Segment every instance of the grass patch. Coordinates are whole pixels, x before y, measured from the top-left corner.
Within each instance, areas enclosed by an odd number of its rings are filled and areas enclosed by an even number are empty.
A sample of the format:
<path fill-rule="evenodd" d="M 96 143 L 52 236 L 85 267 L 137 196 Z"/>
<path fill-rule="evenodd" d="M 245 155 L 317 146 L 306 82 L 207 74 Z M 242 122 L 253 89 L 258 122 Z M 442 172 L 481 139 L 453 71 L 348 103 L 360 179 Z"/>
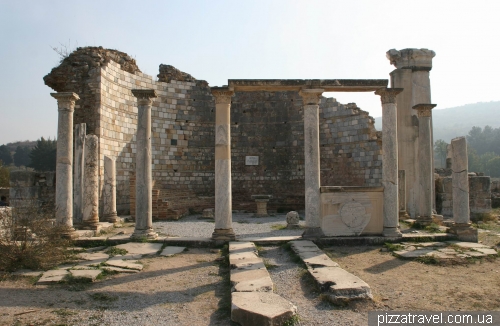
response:
<path fill-rule="evenodd" d="M 275 225 L 271 225 L 271 229 L 274 230 L 282 230 L 287 228 L 287 226 L 282 224 L 273 224 Z"/>
<path fill-rule="evenodd" d="M 129 252 L 126 249 L 118 248 L 114 246 L 113 247 L 109 247 L 105 252 L 107 254 L 111 257 L 113 257 L 117 255 L 125 255 Z"/>
<path fill-rule="evenodd" d="M 88 295 L 93 299 L 93 300 L 103 302 L 110 302 L 118 300 L 118 297 L 116 296 L 110 295 L 106 293 L 96 292 L 98 293 L 92 293 Z"/>
<path fill-rule="evenodd" d="M 300 316 L 296 314 L 291 317 L 282 324 L 284 326 L 289 326 L 300 325 L 300 320 L 301 320 Z"/>
<path fill-rule="evenodd" d="M 439 225 L 435 223 L 431 223 L 431 224 L 425 227 L 424 230 L 430 233 L 440 233 L 442 232 L 439 227 L 440 227 Z"/>
<path fill-rule="evenodd" d="M 430 255 L 431 256 L 424 256 L 418 257 L 414 260 L 423 264 L 436 265 L 440 263 L 439 259 L 434 256 Z"/>
<path fill-rule="evenodd" d="M 65 285 L 67 290 L 76 292 L 81 291 L 87 290 L 92 282 L 92 280 L 87 278 L 78 277 L 74 277 L 70 274 L 68 274 L 61 283 Z"/>
<path fill-rule="evenodd" d="M 62 309 L 57 309 L 52 311 L 52 313 L 54 313 L 60 316 L 66 317 L 67 316 L 75 315 L 78 313 L 67 309 L 60 308 Z"/>
<path fill-rule="evenodd" d="M 385 242 L 385 247 L 391 252 L 398 251 L 404 249 L 404 246 L 400 244 L 386 243 Z"/>

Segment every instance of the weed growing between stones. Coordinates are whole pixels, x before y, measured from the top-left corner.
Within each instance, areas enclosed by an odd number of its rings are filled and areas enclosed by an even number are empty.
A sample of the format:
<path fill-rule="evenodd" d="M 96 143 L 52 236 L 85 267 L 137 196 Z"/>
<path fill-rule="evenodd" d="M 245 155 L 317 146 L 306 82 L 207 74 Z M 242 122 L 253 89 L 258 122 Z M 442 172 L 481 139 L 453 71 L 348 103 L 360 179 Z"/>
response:
<path fill-rule="evenodd" d="M 275 225 L 271 225 L 271 229 L 276 230 L 282 230 L 287 228 L 287 225 L 279 224 L 273 224 Z"/>
<path fill-rule="evenodd" d="M 291 317 L 282 324 L 284 326 L 289 326 L 300 325 L 300 321 L 301 319 L 299 315 L 297 314 Z"/>
<path fill-rule="evenodd" d="M 0 217 L 0 270 L 7 271 L 12 271 L 23 268 L 36 270 L 39 269 L 50 269 L 68 259 L 70 254 L 66 249 L 70 245 L 70 241 L 62 237 L 69 231 L 67 227 L 57 226 L 54 218 L 55 214 L 53 209 L 39 205 L 38 201 L 24 201 L 20 206 L 2 210 Z"/>
<path fill-rule="evenodd" d="M 109 247 L 105 252 L 107 254 L 111 257 L 113 257 L 117 255 L 125 255 L 129 252 L 126 249 L 118 248 L 114 246 L 113 247 Z"/>
<path fill-rule="evenodd" d="M 231 290 L 230 277 L 229 254 L 229 248 L 226 243 L 221 249 L 221 258 L 216 260 L 219 266 L 219 276 L 221 276 L 221 284 L 216 287 L 215 295 L 220 298 L 218 305 L 217 314 L 219 320 L 230 318 L 231 314 Z"/>
<path fill-rule="evenodd" d="M 399 244 L 385 243 L 385 247 L 391 252 L 398 251 L 404 249 L 404 246 Z"/>

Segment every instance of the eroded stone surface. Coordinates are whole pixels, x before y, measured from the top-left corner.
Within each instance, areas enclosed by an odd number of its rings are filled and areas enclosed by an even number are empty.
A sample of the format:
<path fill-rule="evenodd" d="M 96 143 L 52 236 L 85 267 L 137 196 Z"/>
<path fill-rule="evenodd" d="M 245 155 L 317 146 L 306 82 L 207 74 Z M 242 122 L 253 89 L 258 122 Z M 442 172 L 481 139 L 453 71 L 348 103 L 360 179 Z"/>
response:
<path fill-rule="evenodd" d="M 106 265 L 111 266 L 129 269 L 137 270 L 139 271 L 143 269 L 143 265 L 136 263 L 132 261 L 120 260 L 119 259 L 113 260 L 110 259 L 110 260 L 106 262 Z"/>
<path fill-rule="evenodd" d="M 66 270 L 50 270 L 43 273 L 42 277 L 38 280 L 36 284 L 38 285 L 51 284 L 58 283 L 64 280 L 64 278 L 70 273 Z"/>
<path fill-rule="evenodd" d="M 281 325 L 287 320 L 297 313 L 297 308 L 287 300 L 276 294 L 268 292 L 233 292 L 232 295 L 231 320 L 239 323 L 243 326 L 277 326 Z"/>
<path fill-rule="evenodd" d="M 141 243 L 129 242 L 129 243 L 117 245 L 116 248 L 124 249 L 127 250 L 128 254 L 135 255 L 153 255 L 157 253 L 162 247 L 162 243 Z"/>
<path fill-rule="evenodd" d="M 76 278 L 81 278 L 88 279 L 92 281 L 95 281 L 96 277 L 100 274 L 102 273 L 102 271 L 97 269 L 93 269 L 91 270 L 70 270 L 71 275 Z"/>
<path fill-rule="evenodd" d="M 160 255 L 169 257 L 182 252 L 186 249 L 186 247 L 174 246 L 168 246 L 164 248 Z"/>

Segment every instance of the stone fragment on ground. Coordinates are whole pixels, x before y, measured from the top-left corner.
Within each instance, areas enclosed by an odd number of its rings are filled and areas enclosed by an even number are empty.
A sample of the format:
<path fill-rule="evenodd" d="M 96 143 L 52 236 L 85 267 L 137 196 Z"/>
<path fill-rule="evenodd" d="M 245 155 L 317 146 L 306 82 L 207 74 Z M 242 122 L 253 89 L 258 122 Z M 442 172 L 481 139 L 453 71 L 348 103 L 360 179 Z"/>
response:
<path fill-rule="evenodd" d="M 169 257 L 182 252 L 186 249 L 186 247 L 174 246 L 168 246 L 164 248 L 160 255 L 163 256 Z"/>
<path fill-rule="evenodd" d="M 130 243 L 121 244 L 116 246 L 116 248 L 123 249 L 127 250 L 128 254 L 133 255 L 154 255 L 158 253 L 158 251 L 162 248 L 162 244 L 160 243 L 144 243 L 128 242 Z"/>
<path fill-rule="evenodd" d="M 139 264 L 138 264 L 136 260 L 125 260 L 119 259 L 122 257 L 116 256 L 111 259 L 108 260 L 105 264 L 109 266 L 111 266 L 128 269 L 139 270 L 139 271 L 143 269 L 143 265 Z"/>
<path fill-rule="evenodd" d="M 310 274 L 315 280 L 321 290 L 328 300 L 334 303 L 342 303 L 353 300 L 366 299 L 372 299 L 371 289 L 369 285 L 358 277 L 340 268 L 338 264 L 334 262 L 320 249 L 311 241 L 300 240 L 291 242 L 291 246 L 294 251 L 305 263 Z"/>
<path fill-rule="evenodd" d="M 90 269 L 92 270 L 86 269 L 88 270 L 70 270 L 71 275 L 76 278 L 85 279 L 87 279 L 93 282 L 97 277 L 99 275 L 103 272 L 102 271 L 98 269 Z"/>
<path fill-rule="evenodd" d="M 38 280 L 36 284 L 38 285 L 42 285 L 58 283 L 64 280 L 64 278 L 70 273 L 66 270 L 50 270 L 43 273 L 42 277 Z"/>
<path fill-rule="evenodd" d="M 259 326 L 263 325 L 276 326 L 282 325 L 293 316 L 297 313 L 297 308 L 287 300 L 276 294 L 269 292 L 233 292 L 231 298 L 232 302 L 231 313 L 231 320 L 239 323 L 243 326 Z"/>
<path fill-rule="evenodd" d="M 140 271 L 138 270 L 122 268 L 110 266 L 105 266 L 101 267 L 103 270 L 115 272 L 122 273 L 139 273 Z"/>
<path fill-rule="evenodd" d="M 233 287 L 231 291 L 242 292 L 272 292 L 273 284 L 269 274 L 262 259 L 257 254 L 256 246 L 251 242 L 230 242 L 229 247 L 229 257 L 231 269 L 230 274 L 230 280 Z"/>
<path fill-rule="evenodd" d="M 464 260 L 468 258 L 479 258 L 493 255 L 497 255 L 497 251 L 495 249 L 479 243 L 458 241 L 448 241 L 444 242 L 415 243 L 405 242 L 401 243 L 403 248 L 393 252 L 395 256 L 403 258 L 409 258 L 432 257 L 442 260 Z"/>

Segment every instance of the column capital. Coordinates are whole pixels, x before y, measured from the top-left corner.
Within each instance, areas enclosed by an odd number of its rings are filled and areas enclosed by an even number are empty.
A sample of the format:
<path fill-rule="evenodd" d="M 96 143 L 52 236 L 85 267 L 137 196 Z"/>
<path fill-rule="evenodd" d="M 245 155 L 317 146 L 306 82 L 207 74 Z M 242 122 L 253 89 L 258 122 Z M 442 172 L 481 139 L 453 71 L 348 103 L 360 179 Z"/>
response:
<path fill-rule="evenodd" d="M 132 93 L 137 99 L 138 106 L 150 106 L 152 103 L 152 98 L 156 98 L 157 94 L 155 90 L 151 89 L 132 89 L 131 91 Z"/>
<path fill-rule="evenodd" d="M 418 117 L 431 117 L 432 113 L 431 112 L 432 109 L 438 105 L 435 104 L 418 104 L 412 107 L 412 108 L 418 111 Z"/>
<path fill-rule="evenodd" d="M 302 97 L 304 106 L 305 105 L 319 105 L 320 99 L 324 90 L 325 89 L 301 89 L 298 94 Z"/>
<path fill-rule="evenodd" d="M 50 95 L 56 99 L 58 103 L 59 110 L 62 110 L 73 111 L 76 101 L 80 99 L 78 95 L 76 93 L 72 92 L 59 92 L 57 93 L 50 93 Z"/>
<path fill-rule="evenodd" d="M 234 89 L 231 87 L 212 87 L 211 90 L 212 94 L 215 98 L 215 103 L 218 104 L 230 104 L 231 102 L 231 98 L 234 94 Z"/>
<path fill-rule="evenodd" d="M 390 103 L 395 104 L 396 102 L 396 96 L 403 91 L 403 88 L 381 88 L 377 90 L 376 89 L 375 94 L 380 96 L 382 104 L 386 104 Z"/>
<path fill-rule="evenodd" d="M 414 71 L 430 71 L 432 68 L 432 59 L 436 54 L 433 50 L 423 49 L 409 48 L 401 50 L 392 49 L 386 52 L 386 56 L 390 63 L 399 69 L 404 69 L 402 68 L 411 69 Z"/>

